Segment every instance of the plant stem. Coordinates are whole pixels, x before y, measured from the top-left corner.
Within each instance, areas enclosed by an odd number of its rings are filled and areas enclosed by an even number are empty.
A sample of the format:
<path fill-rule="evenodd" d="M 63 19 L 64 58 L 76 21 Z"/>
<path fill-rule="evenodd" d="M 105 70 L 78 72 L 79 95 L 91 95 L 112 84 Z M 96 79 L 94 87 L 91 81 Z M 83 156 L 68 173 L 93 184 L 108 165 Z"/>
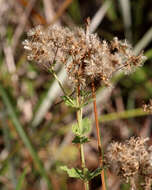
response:
<path fill-rule="evenodd" d="M 50 70 L 50 71 L 54 77 L 57 81 L 60 87 L 64 94 L 68 99 L 71 103 L 72 103 L 72 102 L 69 95 L 68 95 L 64 89 L 64 88 L 60 80 L 53 69 L 52 67 Z"/>
<path fill-rule="evenodd" d="M 60 87 L 64 94 L 64 95 L 68 95 L 67 94 L 64 89 L 60 80 L 53 69 L 51 67 L 50 71 L 53 75 L 54 77 L 57 81 Z"/>
<path fill-rule="evenodd" d="M 80 144 L 80 148 L 81 162 L 81 166 L 83 170 L 84 174 L 85 173 L 86 167 L 85 160 L 84 149 L 83 144 Z M 82 108 L 78 108 L 80 109 L 77 109 L 77 122 L 80 129 L 81 131 L 82 129 Z M 77 100 L 77 104 L 79 107 L 80 103 L 80 88 L 78 84 L 77 93 L 77 98 L 76 96 Z M 88 181 L 84 181 L 84 188 L 85 190 L 89 190 L 89 183 Z"/>
<path fill-rule="evenodd" d="M 99 159 L 99 164 L 101 168 L 103 167 L 102 151 L 102 147 L 100 135 L 99 123 L 98 119 L 97 108 L 96 103 L 96 99 L 95 86 L 93 81 L 92 83 L 92 94 L 93 100 L 94 110 L 95 122 L 96 126 L 97 138 L 98 147 Z M 106 186 L 104 173 L 104 169 L 102 169 L 101 174 L 102 188 L 102 190 L 106 190 Z"/>

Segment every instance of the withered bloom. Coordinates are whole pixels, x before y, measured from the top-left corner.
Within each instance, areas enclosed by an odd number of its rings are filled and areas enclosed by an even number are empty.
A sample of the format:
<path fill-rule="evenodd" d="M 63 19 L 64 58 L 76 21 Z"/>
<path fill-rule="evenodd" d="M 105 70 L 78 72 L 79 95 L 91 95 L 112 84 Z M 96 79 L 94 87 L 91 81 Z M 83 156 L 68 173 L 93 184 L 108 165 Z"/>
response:
<path fill-rule="evenodd" d="M 91 34 L 89 31 L 89 24 L 85 30 L 81 28 L 75 27 L 72 31 L 66 27 L 52 26 L 45 29 L 41 26 L 39 26 L 29 31 L 28 34 L 29 39 L 23 42 L 25 48 L 28 52 L 28 59 L 33 60 L 39 63 L 45 65 L 47 61 L 51 63 L 56 55 L 56 62 L 60 62 L 64 63 L 70 80 L 74 83 L 79 83 L 81 87 L 88 87 L 92 82 L 96 82 L 100 84 L 110 84 L 110 80 L 113 75 L 116 71 L 121 70 L 127 74 L 134 71 L 138 66 L 142 66 L 143 62 L 145 58 L 142 53 L 136 56 L 133 52 L 132 47 L 125 41 L 120 41 L 115 37 L 109 44 L 105 41 L 100 41 L 99 37 L 95 34 Z M 57 55 L 55 54 L 57 50 Z"/>
<path fill-rule="evenodd" d="M 139 177 L 144 179 L 145 184 L 144 182 L 145 187 L 149 185 L 150 181 L 152 184 L 152 146 L 148 146 L 147 144 L 148 138 L 139 138 L 141 137 L 136 138 L 132 137 L 132 138 L 124 143 L 122 143 L 114 142 L 109 145 L 106 155 L 106 160 L 107 164 L 109 164 L 111 168 L 113 168 L 116 173 L 121 177 L 127 181 L 125 182 L 130 182 L 132 186 L 136 187 L 136 182 L 138 181 Z"/>

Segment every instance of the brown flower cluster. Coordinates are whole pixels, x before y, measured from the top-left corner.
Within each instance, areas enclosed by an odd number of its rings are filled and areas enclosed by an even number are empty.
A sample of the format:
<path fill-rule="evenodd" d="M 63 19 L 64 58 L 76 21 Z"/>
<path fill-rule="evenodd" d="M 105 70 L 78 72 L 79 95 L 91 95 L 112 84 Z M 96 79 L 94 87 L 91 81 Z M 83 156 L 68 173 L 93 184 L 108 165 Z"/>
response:
<path fill-rule="evenodd" d="M 128 182 L 130 181 L 132 186 L 134 186 L 135 190 L 137 179 L 138 179 L 142 177 L 144 180 L 145 184 L 144 185 L 148 190 L 148 186 L 152 185 L 148 182 L 152 182 L 152 146 L 148 147 L 147 144 L 148 138 L 139 138 L 141 137 L 136 138 L 132 137 L 132 138 L 124 143 L 122 143 L 114 142 L 109 145 L 106 155 L 107 162 L 115 171 L 120 176 Z"/>
<path fill-rule="evenodd" d="M 115 72 L 122 69 L 125 73 L 129 73 L 135 70 L 137 66 L 142 66 L 143 62 L 145 58 L 141 52 L 137 57 L 133 52 L 132 47 L 125 41 L 119 41 L 116 37 L 109 43 L 105 41 L 100 41 L 99 37 L 95 34 L 91 34 L 89 31 L 89 25 L 87 25 L 85 30 L 77 27 L 72 30 L 68 29 L 70 28 L 56 26 L 52 27 L 44 28 L 41 25 L 29 31 L 28 34 L 29 39 L 23 42 L 25 50 L 28 50 L 28 59 L 33 60 L 39 63 L 44 64 L 47 62 L 53 63 L 51 62 L 56 56 L 56 62 L 61 62 L 65 64 L 69 78 L 72 82 L 77 83 L 84 87 L 88 87 L 91 82 L 94 82 L 104 84 L 109 84 L 112 76 Z"/>

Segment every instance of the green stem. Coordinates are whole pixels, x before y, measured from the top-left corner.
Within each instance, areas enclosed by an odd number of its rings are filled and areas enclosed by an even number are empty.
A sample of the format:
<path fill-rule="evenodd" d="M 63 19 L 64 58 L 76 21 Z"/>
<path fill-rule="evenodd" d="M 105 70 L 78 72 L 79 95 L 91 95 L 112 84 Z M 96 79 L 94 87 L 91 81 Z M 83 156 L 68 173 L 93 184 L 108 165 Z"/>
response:
<path fill-rule="evenodd" d="M 83 144 L 80 144 L 80 148 L 81 160 L 81 164 L 83 171 L 84 175 L 86 171 L 85 157 L 84 153 L 84 149 Z M 81 131 L 83 130 L 82 127 L 83 127 L 82 124 L 82 108 L 81 108 L 77 109 L 77 122 L 79 127 Z M 80 105 L 80 91 L 78 86 L 77 93 L 77 98 L 76 96 L 77 100 L 77 102 L 78 108 Z M 84 186 L 85 190 L 89 190 L 89 183 L 88 181 L 84 181 Z"/>
<path fill-rule="evenodd" d="M 60 80 L 53 69 L 52 67 L 50 70 L 50 71 L 54 77 L 57 81 L 60 87 L 64 94 L 68 99 L 71 103 L 72 103 L 72 102 L 69 96 L 64 89 L 64 88 Z"/>
<path fill-rule="evenodd" d="M 60 80 L 53 69 L 52 67 L 50 70 L 50 71 L 54 77 L 57 81 L 60 87 L 64 94 L 65 95 L 67 95 L 66 91 L 64 89 Z"/>

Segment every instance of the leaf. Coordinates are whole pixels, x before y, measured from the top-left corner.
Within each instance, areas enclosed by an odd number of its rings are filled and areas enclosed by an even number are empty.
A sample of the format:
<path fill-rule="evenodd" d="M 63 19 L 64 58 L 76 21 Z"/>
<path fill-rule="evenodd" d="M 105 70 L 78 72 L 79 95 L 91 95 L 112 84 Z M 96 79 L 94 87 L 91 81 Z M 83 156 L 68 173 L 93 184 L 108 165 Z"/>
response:
<path fill-rule="evenodd" d="M 61 166 L 60 169 L 66 172 L 67 172 L 68 176 L 73 178 L 77 178 L 83 180 L 84 179 L 83 175 L 83 171 L 79 169 L 75 168 L 71 168 L 70 170 L 67 166 Z"/>
<path fill-rule="evenodd" d="M 81 130 L 77 123 L 72 125 L 72 132 L 77 136 L 81 136 L 90 132 L 91 130 L 91 122 L 88 118 L 84 118 L 82 121 L 82 128 Z"/>
<path fill-rule="evenodd" d="M 82 121 L 82 135 L 89 133 L 91 130 L 91 122 L 89 118 L 84 118 Z"/>
<path fill-rule="evenodd" d="M 89 139 L 87 137 L 83 136 L 75 136 L 75 137 L 72 142 L 72 143 L 79 144 L 83 144 L 89 142 Z"/>
<path fill-rule="evenodd" d="M 75 135 L 80 136 L 81 136 L 81 131 L 77 123 L 75 124 L 73 124 L 72 127 L 72 131 Z"/>
<path fill-rule="evenodd" d="M 67 172 L 68 176 L 71 177 L 80 179 L 86 181 L 88 181 L 92 179 L 100 174 L 102 170 L 101 168 L 98 168 L 92 172 L 91 172 L 86 168 L 85 167 L 84 171 L 76 168 L 72 168 L 70 169 L 66 166 L 61 166 L 60 169 Z"/>
<path fill-rule="evenodd" d="M 16 190 L 21 190 L 22 188 L 23 183 L 27 172 L 27 168 L 25 168 L 23 172 L 19 178 L 17 185 L 15 189 Z"/>
<path fill-rule="evenodd" d="M 102 170 L 102 168 L 97 168 L 97 169 L 91 172 L 88 172 L 87 180 L 90 180 L 99 175 L 100 175 L 100 174 Z"/>
<path fill-rule="evenodd" d="M 75 99 L 73 99 L 68 96 L 63 96 L 60 98 L 62 98 L 66 105 L 74 108 L 78 108 L 77 104 Z"/>
<path fill-rule="evenodd" d="M 90 98 L 90 99 L 86 101 L 80 105 L 80 108 L 82 108 L 89 104 L 90 103 L 92 103 L 94 99 L 92 98 Z"/>
<path fill-rule="evenodd" d="M 81 90 L 80 93 L 81 96 L 85 99 L 89 97 L 91 93 L 91 92 L 85 90 Z"/>

